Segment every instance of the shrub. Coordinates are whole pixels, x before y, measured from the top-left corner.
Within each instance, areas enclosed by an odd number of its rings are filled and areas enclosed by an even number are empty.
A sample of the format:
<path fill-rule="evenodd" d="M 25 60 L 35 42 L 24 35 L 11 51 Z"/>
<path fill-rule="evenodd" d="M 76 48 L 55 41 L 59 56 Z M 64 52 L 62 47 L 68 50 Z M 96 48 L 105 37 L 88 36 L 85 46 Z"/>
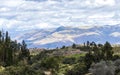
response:
<path fill-rule="evenodd" d="M 115 61 L 114 60 L 114 64 L 116 67 L 116 72 L 115 70 L 116 75 L 120 75 L 120 59 L 119 59 Z"/>
<path fill-rule="evenodd" d="M 94 64 L 93 63 L 90 69 L 89 69 L 92 74 L 95 75 L 115 75 L 115 67 L 113 62 L 111 61 L 101 61 L 101 62 Z"/>
<path fill-rule="evenodd" d="M 72 57 L 70 58 L 64 58 L 62 62 L 64 64 L 75 64 L 76 63 L 76 59 Z"/>
<path fill-rule="evenodd" d="M 75 67 L 71 70 L 67 71 L 65 75 L 85 75 L 86 72 L 87 74 L 87 69 L 86 65 L 82 62 L 78 64 L 74 66 Z"/>
<path fill-rule="evenodd" d="M 49 70 L 50 69 L 54 69 L 58 70 L 59 69 L 59 65 L 60 61 L 59 57 L 48 57 L 44 59 L 43 59 L 40 64 L 41 66 L 41 67 L 45 68 Z"/>
<path fill-rule="evenodd" d="M 6 68 L 5 71 L 1 72 L 0 75 L 45 75 L 43 71 L 39 68 L 40 69 L 36 70 L 30 66 L 26 65 L 28 66 L 11 66 Z"/>

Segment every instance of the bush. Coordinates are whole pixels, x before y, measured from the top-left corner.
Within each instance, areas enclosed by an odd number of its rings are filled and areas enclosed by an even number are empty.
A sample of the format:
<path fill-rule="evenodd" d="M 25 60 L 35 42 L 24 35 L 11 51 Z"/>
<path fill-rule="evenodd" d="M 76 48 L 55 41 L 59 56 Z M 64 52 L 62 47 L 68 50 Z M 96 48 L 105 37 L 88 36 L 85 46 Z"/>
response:
<path fill-rule="evenodd" d="M 101 62 L 94 64 L 93 63 L 90 69 L 89 69 L 92 74 L 95 75 L 115 75 L 115 67 L 113 62 L 111 61 L 106 61 L 108 62 L 104 61 L 101 61 Z"/>
<path fill-rule="evenodd" d="M 114 60 L 114 64 L 116 67 L 116 72 L 115 70 L 116 75 L 120 75 L 120 59 L 119 59 L 115 61 Z"/>
<path fill-rule="evenodd" d="M 42 67 L 49 70 L 49 69 L 53 69 L 58 70 L 59 69 L 60 59 L 59 57 L 48 57 L 44 59 L 43 59 L 40 64 L 41 66 Z"/>
<path fill-rule="evenodd" d="M 114 55 L 113 57 L 113 61 L 114 60 L 120 59 L 120 56 L 118 55 Z"/>
<path fill-rule="evenodd" d="M 36 70 L 30 66 L 26 65 L 28 66 L 11 66 L 6 68 L 5 71 L 1 72 L 0 75 L 45 75 L 43 71 L 39 68 L 40 69 Z"/>
<path fill-rule="evenodd" d="M 87 74 L 87 69 L 86 65 L 82 62 L 78 64 L 74 66 L 75 67 L 71 70 L 67 71 L 65 75 L 85 75 L 86 72 Z"/>
<path fill-rule="evenodd" d="M 47 52 L 48 51 L 43 51 L 41 52 L 37 55 L 32 58 L 31 63 L 33 63 L 41 60 L 47 57 L 48 57 Z"/>
<path fill-rule="evenodd" d="M 62 62 L 64 64 L 75 64 L 76 63 L 76 59 L 72 57 L 70 58 L 64 58 Z"/>

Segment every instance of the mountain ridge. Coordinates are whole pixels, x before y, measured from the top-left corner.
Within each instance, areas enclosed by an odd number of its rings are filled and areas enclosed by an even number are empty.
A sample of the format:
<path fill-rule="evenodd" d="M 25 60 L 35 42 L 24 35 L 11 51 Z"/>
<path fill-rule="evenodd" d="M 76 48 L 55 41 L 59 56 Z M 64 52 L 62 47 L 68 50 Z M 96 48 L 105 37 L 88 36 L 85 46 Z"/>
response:
<path fill-rule="evenodd" d="M 76 27 L 67 27 L 61 26 L 57 28 L 52 29 L 54 30 L 43 29 L 39 30 L 40 29 L 36 30 L 31 30 L 31 32 L 27 31 L 29 32 L 24 32 L 23 35 L 22 34 L 20 38 L 16 38 L 19 39 L 24 39 L 27 43 L 29 48 L 30 47 L 34 47 L 47 48 L 51 48 L 62 47 L 64 45 L 68 46 L 74 43 L 78 44 L 82 44 L 87 41 L 94 41 L 98 43 L 105 43 L 103 42 L 108 41 L 114 44 L 120 42 L 120 25 L 106 25 L 104 26 L 97 26 L 89 27 L 88 25 L 88 28 Z M 16 35 L 17 37 L 20 35 Z"/>

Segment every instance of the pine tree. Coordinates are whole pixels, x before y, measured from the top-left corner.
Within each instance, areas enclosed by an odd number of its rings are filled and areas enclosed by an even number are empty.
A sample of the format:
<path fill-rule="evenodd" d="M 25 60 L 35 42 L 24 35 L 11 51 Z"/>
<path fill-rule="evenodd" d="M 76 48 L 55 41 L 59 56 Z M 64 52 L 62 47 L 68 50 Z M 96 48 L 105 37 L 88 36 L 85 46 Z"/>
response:
<path fill-rule="evenodd" d="M 76 48 L 76 45 L 77 44 L 73 43 L 72 48 Z"/>
<path fill-rule="evenodd" d="M 104 56 L 105 60 L 109 60 L 112 59 L 113 55 L 112 47 L 110 43 L 108 42 L 106 42 L 103 47 L 103 52 L 102 52 Z"/>
<path fill-rule="evenodd" d="M 4 43 L 5 47 L 4 54 L 4 59 L 7 67 L 8 66 L 10 65 L 13 64 L 13 50 L 11 46 L 11 40 L 9 34 L 8 36 L 8 32 L 6 32 L 5 36 L 6 34 L 5 39 L 5 45 Z"/>
<path fill-rule="evenodd" d="M 2 49 L 2 32 L 0 30 L 0 63 L 2 60 L 2 52 L 3 54 Z"/>
<path fill-rule="evenodd" d="M 91 44 L 89 43 L 91 42 L 87 41 L 87 47 Z"/>
<path fill-rule="evenodd" d="M 21 56 L 22 58 L 23 59 L 27 57 L 28 59 L 30 52 L 29 54 L 29 49 L 28 51 L 27 46 L 23 40 L 22 44 L 18 43 L 16 42 L 18 41 L 12 41 L 9 35 L 8 31 L 7 30 L 5 34 L 3 31 L 0 31 L 0 65 L 5 66 L 9 66 L 13 64 L 18 64 L 16 63 L 20 60 L 18 60 L 19 56 L 19 54 L 23 55 Z"/>
<path fill-rule="evenodd" d="M 30 54 L 29 51 L 29 49 L 28 49 L 26 44 L 24 40 L 22 42 L 21 48 L 20 59 L 28 58 L 26 59 L 28 59 Z"/>
<path fill-rule="evenodd" d="M 66 48 L 64 44 L 61 49 L 65 49 Z"/>

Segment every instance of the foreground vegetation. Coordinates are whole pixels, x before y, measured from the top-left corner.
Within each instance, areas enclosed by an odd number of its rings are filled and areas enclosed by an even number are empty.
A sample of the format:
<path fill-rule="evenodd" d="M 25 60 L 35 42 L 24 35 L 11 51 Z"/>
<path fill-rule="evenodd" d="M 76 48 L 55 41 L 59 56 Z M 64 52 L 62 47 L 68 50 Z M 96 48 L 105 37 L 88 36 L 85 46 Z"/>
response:
<path fill-rule="evenodd" d="M 11 40 L 10 37 L 6 31 L 6 33 L 0 32 L 0 75 L 120 75 L 120 57 L 118 52 L 120 48 L 118 46 L 113 48 L 109 42 L 107 42 L 104 44 L 97 44 L 94 42 L 89 42 L 88 40 L 86 44 L 85 42 L 83 46 L 74 44 L 72 46 L 68 47 L 64 46 L 61 48 L 59 48 L 48 50 L 45 49 L 41 51 L 37 51 L 33 53 L 30 53 L 34 51 L 29 51 L 26 44 L 25 43 L 23 40 L 21 44 Z"/>

